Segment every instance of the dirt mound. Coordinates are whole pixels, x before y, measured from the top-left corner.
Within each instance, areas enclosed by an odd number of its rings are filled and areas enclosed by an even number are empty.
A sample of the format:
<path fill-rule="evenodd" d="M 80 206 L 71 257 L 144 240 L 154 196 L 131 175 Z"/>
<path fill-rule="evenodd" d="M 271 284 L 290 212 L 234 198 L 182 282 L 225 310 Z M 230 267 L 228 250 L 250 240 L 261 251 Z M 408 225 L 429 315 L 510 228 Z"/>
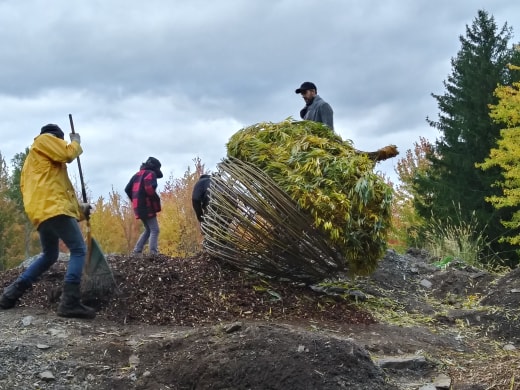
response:
<path fill-rule="evenodd" d="M 144 377 L 140 384 L 143 389 L 156 388 L 160 385 L 179 384 L 179 388 L 192 389 L 369 389 L 377 390 L 395 388 L 384 381 L 385 377 L 381 369 L 374 365 L 368 353 L 351 341 L 318 334 L 311 335 L 298 329 L 280 326 L 254 325 L 235 332 L 215 331 L 214 328 L 191 332 L 184 338 L 171 341 L 151 343 L 141 350 L 141 355 L 150 355 L 162 360 L 166 359 L 171 363 L 157 372 L 154 378 Z"/>
<path fill-rule="evenodd" d="M 500 306 L 511 309 L 516 309 L 520 308 L 520 268 L 517 268 L 502 277 L 496 281 L 496 287 L 493 287 L 486 297 L 481 302 L 483 305 Z"/>
<path fill-rule="evenodd" d="M 345 299 L 332 299 L 324 294 L 318 294 L 304 285 L 258 277 L 239 271 L 205 255 L 201 254 L 188 258 L 173 258 L 161 255 L 139 257 L 135 256 L 107 255 L 107 260 L 110 264 L 117 284 L 117 291 L 112 294 L 98 294 L 97 290 L 83 292 L 83 301 L 98 309 L 98 317 L 126 324 L 136 323 L 157 325 L 194 326 L 241 319 L 256 320 L 315 321 L 346 324 L 355 323 L 375 323 L 373 316 Z M 54 310 L 58 305 L 66 263 L 58 262 L 21 300 L 21 304 Z M 10 270 L 0 275 L 0 286 L 5 286 L 19 274 L 20 270 Z M 88 283 L 95 288 L 96 283 Z"/>

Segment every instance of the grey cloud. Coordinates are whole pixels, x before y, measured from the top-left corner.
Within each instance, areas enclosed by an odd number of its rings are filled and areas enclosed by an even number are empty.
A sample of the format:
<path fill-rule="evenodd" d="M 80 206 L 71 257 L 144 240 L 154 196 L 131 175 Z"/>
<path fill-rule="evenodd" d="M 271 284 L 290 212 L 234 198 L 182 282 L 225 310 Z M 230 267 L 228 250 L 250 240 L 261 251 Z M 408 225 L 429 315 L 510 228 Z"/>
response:
<path fill-rule="evenodd" d="M 451 71 L 450 60 L 460 48 L 458 38 L 473 21 L 479 8 L 486 9 L 501 27 L 506 21 L 515 28 L 520 28 L 520 6 L 509 0 L 485 0 L 476 5 L 473 1 L 375 0 L 274 0 L 266 3 L 254 0 L 191 1 L 169 0 L 122 0 L 83 2 L 28 0 L 23 2 L 0 1 L 0 43 L 3 47 L 0 64 L 0 133 L 12 135 L 0 145 L 0 152 L 9 158 L 29 144 L 42 123 L 55 122 L 67 127 L 67 114 L 72 112 L 85 136 L 85 167 L 97 193 L 107 190 L 117 180 L 119 185 L 142 159 L 141 154 L 156 153 L 165 156 L 166 164 L 175 172 L 184 169 L 198 155 L 212 166 L 222 157 L 226 140 L 240 127 L 263 121 L 279 121 L 291 116 L 297 119 L 304 101 L 293 90 L 305 80 L 316 82 L 321 96 L 333 106 L 339 131 L 364 147 L 371 147 L 390 140 L 398 145 L 402 152 L 421 136 L 436 138 L 436 131 L 426 126 L 425 117 L 436 117 L 436 105 L 430 93 L 442 93 L 444 80 Z M 216 128 L 216 136 L 205 125 Z"/>

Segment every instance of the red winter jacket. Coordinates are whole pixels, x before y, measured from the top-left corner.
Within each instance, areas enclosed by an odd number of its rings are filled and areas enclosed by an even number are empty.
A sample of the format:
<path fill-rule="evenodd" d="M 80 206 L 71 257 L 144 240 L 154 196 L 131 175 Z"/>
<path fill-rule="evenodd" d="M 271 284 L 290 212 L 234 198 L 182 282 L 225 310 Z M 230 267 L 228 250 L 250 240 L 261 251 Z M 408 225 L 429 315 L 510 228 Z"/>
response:
<path fill-rule="evenodd" d="M 157 213 L 161 211 L 161 200 L 156 192 L 157 184 L 157 178 L 154 171 L 146 169 L 141 169 L 129 181 L 125 188 L 125 192 L 132 201 L 134 213 L 137 219 L 147 219 L 155 217 Z"/>

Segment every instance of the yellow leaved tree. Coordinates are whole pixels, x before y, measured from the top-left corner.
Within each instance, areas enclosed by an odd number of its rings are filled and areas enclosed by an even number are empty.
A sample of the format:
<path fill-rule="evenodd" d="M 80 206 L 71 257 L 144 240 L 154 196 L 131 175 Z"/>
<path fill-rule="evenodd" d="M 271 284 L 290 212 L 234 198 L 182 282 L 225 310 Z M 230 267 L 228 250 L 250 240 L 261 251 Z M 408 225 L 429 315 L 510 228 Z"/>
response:
<path fill-rule="evenodd" d="M 413 186 L 414 180 L 417 176 L 427 171 L 430 163 L 426 156 L 432 151 L 432 144 L 423 137 L 420 137 L 419 141 L 414 143 L 414 149 L 407 150 L 406 155 L 397 162 L 396 172 L 400 180 L 400 184 L 396 185 L 394 189 L 394 195 L 392 209 L 392 228 L 389 234 L 389 245 L 398 250 L 402 250 L 412 246 L 418 246 L 419 234 L 419 230 L 425 223 L 424 219 L 419 216 L 414 206 L 417 196 Z"/>
<path fill-rule="evenodd" d="M 503 123 L 507 127 L 501 130 L 501 137 L 497 143 L 497 147 L 491 150 L 488 158 L 477 166 L 484 170 L 498 166 L 502 171 L 502 180 L 493 184 L 502 189 L 502 196 L 492 196 L 486 199 L 497 209 L 508 208 L 516 209 L 511 219 L 502 221 L 503 226 L 510 228 L 511 235 L 502 238 L 501 240 L 516 245 L 520 245 L 520 202 L 520 82 L 515 82 L 511 85 L 498 86 L 494 93 L 498 100 L 497 105 L 490 105 L 490 115 L 496 123 Z M 520 67 L 510 65 L 510 69 L 520 71 Z"/>
<path fill-rule="evenodd" d="M 174 179 L 171 175 L 160 194 L 162 206 L 162 210 L 158 215 L 158 219 L 160 228 L 159 243 L 159 251 L 164 254 L 174 257 L 186 257 L 198 253 L 202 248 L 202 237 L 199 224 L 196 218 L 192 205 L 191 197 L 194 186 L 201 174 L 206 173 L 204 165 L 198 157 L 192 161 L 196 164 L 193 172 L 189 167 L 182 177 Z"/>
<path fill-rule="evenodd" d="M 96 239 L 102 250 L 108 253 L 130 253 L 140 233 L 139 230 L 141 226 L 140 221 L 136 220 L 130 203 L 126 198 L 126 194 L 124 200 L 120 194 L 112 189 L 107 202 L 102 196 L 94 204 L 95 212 L 92 213 L 91 220 L 92 236 Z"/>

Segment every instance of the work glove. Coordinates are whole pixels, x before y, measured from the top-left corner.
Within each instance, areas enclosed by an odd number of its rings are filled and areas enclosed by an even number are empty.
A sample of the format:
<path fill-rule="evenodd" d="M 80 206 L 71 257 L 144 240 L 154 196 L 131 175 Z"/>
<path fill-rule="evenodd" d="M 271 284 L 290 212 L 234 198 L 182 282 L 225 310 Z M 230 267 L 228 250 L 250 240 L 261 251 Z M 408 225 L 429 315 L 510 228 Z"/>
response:
<path fill-rule="evenodd" d="M 75 141 L 79 144 L 81 144 L 81 138 L 79 134 L 77 133 L 71 133 L 69 134 L 71 142 Z"/>
<path fill-rule="evenodd" d="M 80 209 L 86 219 L 89 219 L 92 208 L 92 207 L 90 204 L 86 203 L 80 203 Z"/>

